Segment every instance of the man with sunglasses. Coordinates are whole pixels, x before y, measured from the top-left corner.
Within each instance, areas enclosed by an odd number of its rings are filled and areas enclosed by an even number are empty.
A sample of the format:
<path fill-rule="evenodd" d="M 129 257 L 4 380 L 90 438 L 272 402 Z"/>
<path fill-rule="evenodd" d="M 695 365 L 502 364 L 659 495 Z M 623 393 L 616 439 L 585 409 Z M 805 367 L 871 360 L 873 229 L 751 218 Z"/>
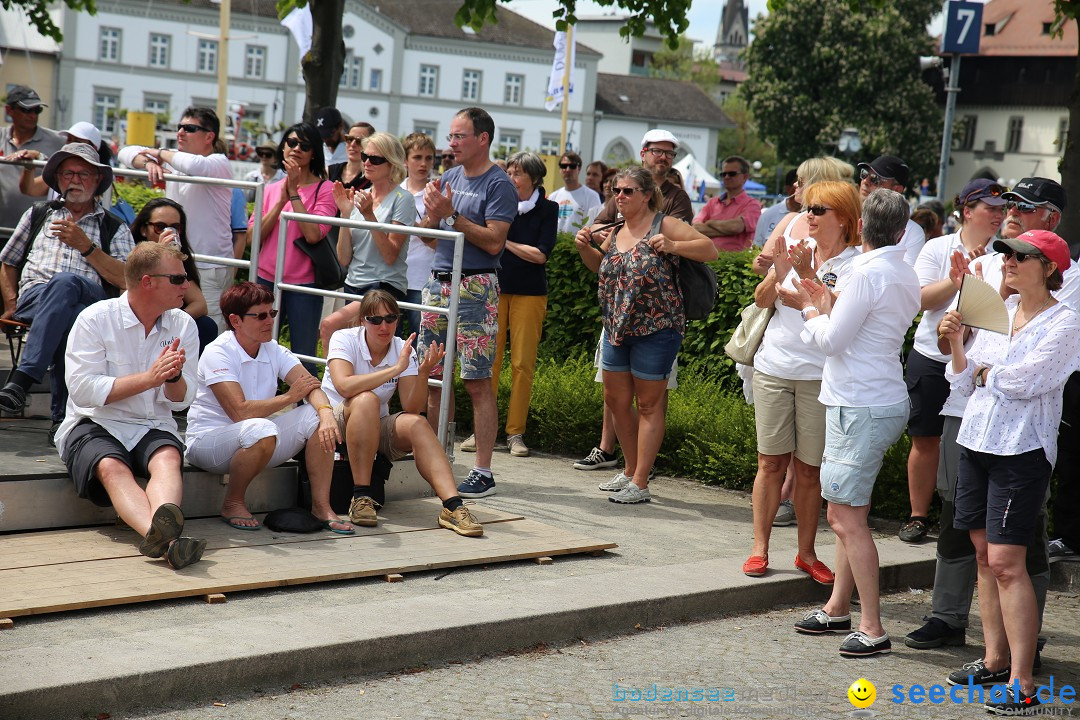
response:
<path fill-rule="evenodd" d="M 559 205 L 558 232 L 576 232 L 592 209 L 599 207 L 602 203 L 601 197 L 594 191 L 580 183 L 581 158 L 576 152 L 566 152 L 559 158 L 559 169 L 564 185 L 550 194 L 549 199 Z"/>
<path fill-rule="evenodd" d="M 219 139 L 220 122 L 213 109 L 193 106 L 184 110 L 177 128 L 177 150 L 129 146 L 119 150 L 118 158 L 125 166 L 147 170 L 151 184 L 161 183 L 165 173 L 232 180 L 232 169 Z M 188 219 L 187 235 L 194 253 L 226 258 L 238 258 L 244 252 L 243 243 L 234 243 L 231 218 L 233 193 L 230 187 L 181 182 L 165 184 L 165 196 L 183 205 Z M 232 269 L 220 265 L 198 264 L 201 288 L 207 301 L 208 315 L 214 319 L 220 331 L 226 329 L 220 310 L 220 295 L 232 281 Z"/>
<path fill-rule="evenodd" d="M 881 155 L 870 163 L 860 163 L 858 167 L 860 193 L 864 201 L 875 189 L 884 188 L 905 194 L 910 178 L 910 169 L 901 158 L 891 155 Z M 925 242 L 925 233 L 919 225 L 909 219 L 899 245 L 905 249 L 905 261 L 913 267 Z"/>
<path fill-rule="evenodd" d="M 749 163 L 741 156 L 731 156 L 723 160 L 721 174 L 724 192 L 708 201 L 694 220 L 694 228 L 712 239 L 718 250 L 736 251 L 748 249 L 751 245 L 761 212 L 760 202 L 744 193 L 744 186 L 749 176 Z"/>
<path fill-rule="evenodd" d="M 0 128 L 0 154 L 5 158 L 20 150 L 37 150 L 44 156 L 50 155 L 64 146 L 65 140 L 58 132 L 39 126 L 39 116 L 46 106 L 34 90 L 19 84 L 11 89 L 5 101 L 5 111 L 10 120 L 10 125 Z M 17 222 L 33 203 L 33 197 L 21 193 L 20 184 L 23 168 L 18 165 L 11 165 L 0 162 L 0 248 L 8 241 Z"/>

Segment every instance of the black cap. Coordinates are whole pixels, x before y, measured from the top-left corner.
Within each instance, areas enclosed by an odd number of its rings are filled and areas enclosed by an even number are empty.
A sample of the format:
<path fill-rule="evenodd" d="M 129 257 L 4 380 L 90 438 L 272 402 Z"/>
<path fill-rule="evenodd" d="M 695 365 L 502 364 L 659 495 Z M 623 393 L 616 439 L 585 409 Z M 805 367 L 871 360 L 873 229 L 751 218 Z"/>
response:
<path fill-rule="evenodd" d="M 336 108 L 328 107 L 319 110 L 315 116 L 315 125 L 320 134 L 324 139 L 328 137 L 341 126 L 343 121 L 340 113 Z"/>
<path fill-rule="evenodd" d="M 24 110 L 30 110 L 39 107 L 48 107 L 41 100 L 40 96 L 32 89 L 26 86 L 16 85 L 8 94 L 5 101 L 6 105 L 16 106 Z"/>
<path fill-rule="evenodd" d="M 910 176 L 910 170 L 906 163 L 898 157 L 890 155 L 881 155 L 870 163 L 860 163 L 857 167 L 859 170 L 866 169 L 870 170 L 879 176 L 883 178 L 891 179 L 907 188 Z"/>
<path fill-rule="evenodd" d="M 1036 205 L 1040 205 L 1048 203 L 1053 205 L 1059 210 L 1064 210 L 1066 203 L 1066 193 L 1063 187 L 1056 181 L 1040 177 L 1025 177 L 1016 184 L 1011 191 L 1001 196 L 1008 200 L 1027 202 Z"/>

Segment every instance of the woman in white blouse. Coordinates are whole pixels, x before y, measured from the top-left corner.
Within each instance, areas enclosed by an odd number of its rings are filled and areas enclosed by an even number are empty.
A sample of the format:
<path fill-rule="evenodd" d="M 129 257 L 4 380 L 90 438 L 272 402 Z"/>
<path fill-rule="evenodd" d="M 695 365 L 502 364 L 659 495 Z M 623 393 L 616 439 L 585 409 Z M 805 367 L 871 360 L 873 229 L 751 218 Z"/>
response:
<path fill-rule="evenodd" d="M 1022 695 L 994 705 L 994 709 L 1027 709 L 1038 705 L 1032 673 L 1039 624 L 1033 587 L 1025 569 L 1026 552 L 1056 459 L 1063 387 L 1070 374 L 1080 366 L 1080 317 L 1053 298 L 1051 292 L 1061 287 L 1063 273 L 1071 264 L 1068 246 L 1058 235 L 1038 229 L 1011 239 L 996 240 L 992 247 L 1004 255 L 1005 284 L 1018 293 L 1006 301 L 1012 323 L 1009 334 L 981 331 L 968 352 L 962 344 L 962 314 L 950 310 L 939 324 L 938 332 L 949 339 L 952 360 L 945 372 L 954 392 L 971 396 L 957 437 L 961 449 L 955 504 L 954 527 L 968 530 L 976 550 L 980 606 L 986 649 L 984 657 L 949 676 L 950 683 L 963 684 L 972 676 L 974 684 L 1019 681 Z"/>

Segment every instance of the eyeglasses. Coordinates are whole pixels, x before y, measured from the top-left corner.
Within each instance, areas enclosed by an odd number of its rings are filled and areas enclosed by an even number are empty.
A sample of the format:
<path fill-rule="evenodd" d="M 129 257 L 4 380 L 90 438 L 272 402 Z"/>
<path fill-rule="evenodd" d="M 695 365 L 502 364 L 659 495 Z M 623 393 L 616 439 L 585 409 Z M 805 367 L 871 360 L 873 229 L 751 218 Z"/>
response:
<path fill-rule="evenodd" d="M 1007 190 L 999 184 L 991 184 L 983 188 L 977 189 L 972 191 L 962 198 L 959 204 L 966 205 L 974 200 L 979 200 L 985 197 L 999 197 Z"/>
<path fill-rule="evenodd" d="M 265 150 L 255 151 L 258 157 L 266 159 L 273 158 L 275 155 L 274 151 Z"/>
<path fill-rule="evenodd" d="M 179 232 L 182 228 L 181 223 L 171 224 L 160 222 L 147 222 L 144 226 L 153 228 L 157 234 L 161 234 L 167 229 L 172 229 Z"/>
<path fill-rule="evenodd" d="M 815 216 L 820 217 L 825 215 L 829 210 L 833 210 L 833 208 L 822 206 L 810 206 L 806 210 Z"/>
<path fill-rule="evenodd" d="M 672 150 L 666 150 L 654 147 L 650 147 L 645 149 L 655 157 L 663 157 L 669 159 L 674 159 L 676 152 Z"/>
<path fill-rule="evenodd" d="M 381 325 L 384 322 L 391 324 L 395 323 L 400 318 L 399 314 L 388 314 L 381 316 L 365 316 L 365 320 L 371 324 L 377 326 Z"/>
<path fill-rule="evenodd" d="M 1006 261 L 1007 260 L 1014 257 L 1018 264 L 1023 262 L 1028 259 L 1033 258 L 1042 259 L 1044 256 L 1040 253 L 1028 253 L 1020 252 L 1009 249 L 1001 253 Z"/>
<path fill-rule="evenodd" d="M 1021 214 L 1028 214 L 1033 213 L 1046 206 L 1044 205 L 1036 205 L 1031 203 L 1018 201 L 1013 201 L 1009 200 L 1006 204 L 1007 211 L 1015 211 Z"/>
<path fill-rule="evenodd" d="M 888 182 L 892 182 L 894 178 L 888 178 L 877 174 L 867 169 L 863 168 L 860 172 L 860 180 L 865 181 L 874 186 L 880 186 Z"/>
<path fill-rule="evenodd" d="M 726 171 L 720 173 L 721 178 L 735 177 L 743 173 L 739 171 Z"/>
<path fill-rule="evenodd" d="M 383 157 L 384 156 L 371 155 L 362 152 L 360 157 L 361 157 L 362 162 L 368 162 L 374 166 L 378 166 L 388 162 L 387 158 Z"/>
<path fill-rule="evenodd" d="M 290 137 L 285 140 L 287 146 L 294 149 L 298 147 L 303 152 L 307 152 L 311 151 L 312 147 L 310 143 L 303 141 L 296 137 Z"/>
<path fill-rule="evenodd" d="M 245 313 L 240 316 L 245 317 L 254 317 L 258 321 L 262 322 L 269 318 L 273 319 L 277 317 L 279 312 L 276 308 L 271 310 L 258 313 Z"/>
<path fill-rule="evenodd" d="M 79 171 L 66 170 L 58 172 L 58 174 L 61 179 L 69 181 L 76 178 L 81 182 L 85 183 L 86 182 L 96 175 L 96 173 L 91 171 Z"/>
<path fill-rule="evenodd" d="M 189 123 L 183 123 L 177 125 L 177 131 L 183 131 L 187 133 L 204 132 L 210 132 L 209 129 L 200 125 Z"/>
<path fill-rule="evenodd" d="M 367 138 L 358 136 L 346 135 L 343 139 L 345 143 L 349 145 L 356 144 L 361 144 Z"/>
<path fill-rule="evenodd" d="M 149 277 L 161 277 L 168 278 L 170 284 L 177 286 L 183 285 L 189 278 L 187 274 L 155 274 L 148 274 Z"/>
<path fill-rule="evenodd" d="M 564 170 L 580 168 L 580 164 L 568 163 L 559 163 L 559 168 Z"/>
<path fill-rule="evenodd" d="M 614 196 L 622 195 L 626 195 L 627 197 L 631 197 L 637 192 L 641 191 L 641 188 L 629 187 L 613 187 L 612 192 Z"/>
<path fill-rule="evenodd" d="M 12 105 L 14 108 L 25 114 L 29 114 L 40 115 L 44 110 L 44 106 L 39 106 L 29 109 L 27 109 L 17 105 Z"/>
<path fill-rule="evenodd" d="M 446 140 L 449 142 L 455 141 L 460 142 L 470 137 L 475 137 L 475 134 L 450 133 L 446 136 Z"/>

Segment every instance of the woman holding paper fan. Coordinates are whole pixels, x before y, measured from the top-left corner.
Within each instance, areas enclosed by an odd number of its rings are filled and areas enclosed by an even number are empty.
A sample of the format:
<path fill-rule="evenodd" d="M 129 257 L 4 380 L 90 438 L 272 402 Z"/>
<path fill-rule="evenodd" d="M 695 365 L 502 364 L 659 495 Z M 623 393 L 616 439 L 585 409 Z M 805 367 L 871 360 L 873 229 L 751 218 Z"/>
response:
<path fill-rule="evenodd" d="M 1020 683 L 1020 697 L 1013 694 L 1003 703 L 987 703 L 990 711 L 1025 710 L 1038 706 L 1032 673 L 1039 623 L 1034 593 L 1024 560 L 1057 455 L 1058 428 L 1062 412 L 1062 391 L 1068 377 L 1080 367 L 1080 317 L 1054 299 L 1051 292 L 1061 287 L 1063 271 L 1071 264 L 1068 245 L 1056 234 L 1041 230 L 994 242 L 994 249 L 1004 254 L 1005 283 L 1019 294 L 1006 300 L 1012 326 L 1007 334 L 980 331 L 968 352 L 963 345 L 962 314 L 949 310 L 937 328 L 949 340 L 952 360 L 945 373 L 954 393 L 971 396 L 957 438 L 961 447 L 953 526 L 968 530 L 976 550 L 980 606 L 986 650 L 976 669 L 966 667 L 949 677 L 961 685 L 975 672 L 975 683 Z"/>

